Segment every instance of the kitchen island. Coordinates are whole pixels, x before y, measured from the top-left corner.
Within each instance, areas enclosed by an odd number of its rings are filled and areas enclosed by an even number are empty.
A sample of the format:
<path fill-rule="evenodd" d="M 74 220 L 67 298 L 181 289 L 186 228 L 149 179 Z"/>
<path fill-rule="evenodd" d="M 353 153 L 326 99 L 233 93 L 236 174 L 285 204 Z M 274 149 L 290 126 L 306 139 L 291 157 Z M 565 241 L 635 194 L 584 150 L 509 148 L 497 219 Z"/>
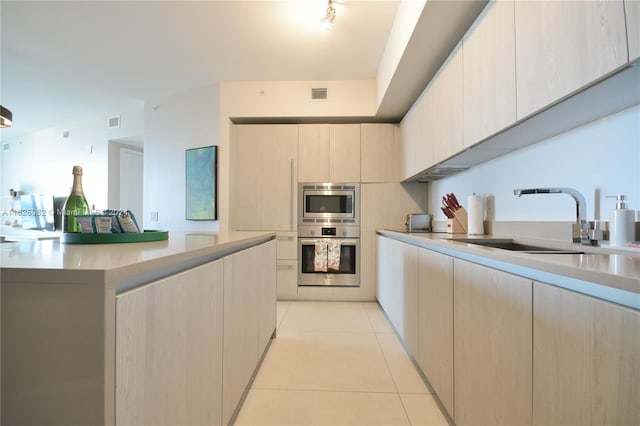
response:
<path fill-rule="evenodd" d="M 216 234 L 170 233 L 168 240 L 142 243 L 81 245 L 63 244 L 57 241 L 24 241 L 0 244 L 2 402 L 0 415 L 4 424 L 159 424 L 226 424 L 231 420 L 249 382 L 275 331 L 275 234 L 266 232 L 231 232 Z"/>

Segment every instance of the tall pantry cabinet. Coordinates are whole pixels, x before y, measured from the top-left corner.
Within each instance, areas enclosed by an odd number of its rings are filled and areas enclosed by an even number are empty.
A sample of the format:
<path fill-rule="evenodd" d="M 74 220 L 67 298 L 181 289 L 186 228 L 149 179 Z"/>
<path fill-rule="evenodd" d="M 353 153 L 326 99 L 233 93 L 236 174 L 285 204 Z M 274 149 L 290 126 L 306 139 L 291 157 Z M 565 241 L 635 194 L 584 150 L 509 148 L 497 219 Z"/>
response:
<path fill-rule="evenodd" d="M 231 229 L 242 230 L 290 231 L 296 230 L 296 197 L 297 193 L 296 176 L 298 129 L 296 125 L 235 125 L 235 143 L 231 145 L 234 155 L 232 174 L 234 188 L 232 192 L 233 206 L 233 214 L 231 218 Z"/>
<path fill-rule="evenodd" d="M 277 255 L 277 299 L 290 299 L 295 297 L 297 290 L 297 197 L 298 125 L 271 124 L 269 125 L 232 125 L 232 138 L 231 149 L 232 155 L 231 180 L 232 178 L 230 229 L 272 231 L 276 232 Z"/>

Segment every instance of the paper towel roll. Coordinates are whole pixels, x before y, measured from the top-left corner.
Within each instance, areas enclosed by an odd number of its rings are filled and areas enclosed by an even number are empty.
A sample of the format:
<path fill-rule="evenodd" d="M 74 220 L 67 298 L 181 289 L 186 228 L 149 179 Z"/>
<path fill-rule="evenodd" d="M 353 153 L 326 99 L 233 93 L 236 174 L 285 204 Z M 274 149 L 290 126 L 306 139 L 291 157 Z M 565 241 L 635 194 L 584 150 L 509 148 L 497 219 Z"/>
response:
<path fill-rule="evenodd" d="M 483 197 L 475 194 L 468 196 L 468 234 L 480 235 L 484 234 L 484 208 Z"/>

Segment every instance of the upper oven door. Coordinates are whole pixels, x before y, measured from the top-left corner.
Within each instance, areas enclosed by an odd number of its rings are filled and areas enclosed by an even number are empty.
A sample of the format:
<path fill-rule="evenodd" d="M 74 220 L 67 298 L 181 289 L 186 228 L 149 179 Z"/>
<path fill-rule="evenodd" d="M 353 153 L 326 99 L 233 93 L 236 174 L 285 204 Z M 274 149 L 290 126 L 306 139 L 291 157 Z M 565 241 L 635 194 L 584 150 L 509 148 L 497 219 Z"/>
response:
<path fill-rule="evenodd" d="M 356 188 L 356 184 L 300 184 L 299 195 L 300 199 L 299 208 L 300 216 L 299 224 L 328 223 L 341 223 L 359 225 L 359 211 L 358 213 L 359 192 Z"/>

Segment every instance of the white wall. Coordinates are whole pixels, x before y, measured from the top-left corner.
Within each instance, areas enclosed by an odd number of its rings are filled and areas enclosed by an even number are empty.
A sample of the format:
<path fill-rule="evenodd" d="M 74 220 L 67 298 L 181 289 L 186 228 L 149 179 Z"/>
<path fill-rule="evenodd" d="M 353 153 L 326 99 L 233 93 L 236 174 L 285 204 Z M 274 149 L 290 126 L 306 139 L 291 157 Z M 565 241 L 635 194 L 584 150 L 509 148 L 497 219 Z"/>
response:
<path fill-rule="evenodd" d="M 430 210 L 436 220 L 446 220 L 439 208 L 442 194 L 454 192 L 465 207 L 468 195 L 474 193 L 494 198 L 495 212 L 487 211 L 488 219 L 500 221 L 572 221 L 575 216 L 575 203 L 571 197 L 564 194 L 513 196 L 513 188 L 553 187 L 572 187 L 581 192 L 586 199 L 588 219 L 609 220 L 610 212 L 615 206 L 614 200 L 604 198 L 605 195 L 625 194 L 629 201 L 629 208 L 640 210 L 640 106 L 635 106 L 507 155 L 477 166 L 465 172 L 429 184 L 429 200 Z"/>
<path fill-rule="evenodd" d="M 9 189 L 21 190 L 27 193 L 45 193 L 65 197 L 69 194 L 73 182 L 72 169 L 74 165 L 80 165 L 84 168 L 83 187 L 88 203 L 100 209 L 107 208 L 108 168 L 108 140 L 144 134 L 143 109 L 134 110 L 121 113 L 121 128 L 107 129 L 107 117 L 101 117 L 48 129 L 17 138 L 10 139 L 10 129 L 4 129 L 2 139 L 3 147 L 8 145 L 7 149 L 2 148 L 0 175 L 0 197 L 9 196 Z M 2 209 L 6 208 L 7 200 L 3 198 Z M 69 132 L 67 137 L 62 137 L 65 131 Z"/>
<path fill-rule="evenodd" d="M 185 221 L 185 149 L 216 145 L 220 145 L 219 133 L 219 85 L 215 84 L 189 90 L 181 93 L 145 102 L 144 189 L 144 221 L 146 228 L 176 231 L 191 231 L 214 232 L 219 230 L 219 221 Z M 158 222 L 151 222 L 151 212 L 158 212 Z M 226 203 L 218 197 L 218 205 Z M 218 186 L 225 184 L 219 181 Z"/>

